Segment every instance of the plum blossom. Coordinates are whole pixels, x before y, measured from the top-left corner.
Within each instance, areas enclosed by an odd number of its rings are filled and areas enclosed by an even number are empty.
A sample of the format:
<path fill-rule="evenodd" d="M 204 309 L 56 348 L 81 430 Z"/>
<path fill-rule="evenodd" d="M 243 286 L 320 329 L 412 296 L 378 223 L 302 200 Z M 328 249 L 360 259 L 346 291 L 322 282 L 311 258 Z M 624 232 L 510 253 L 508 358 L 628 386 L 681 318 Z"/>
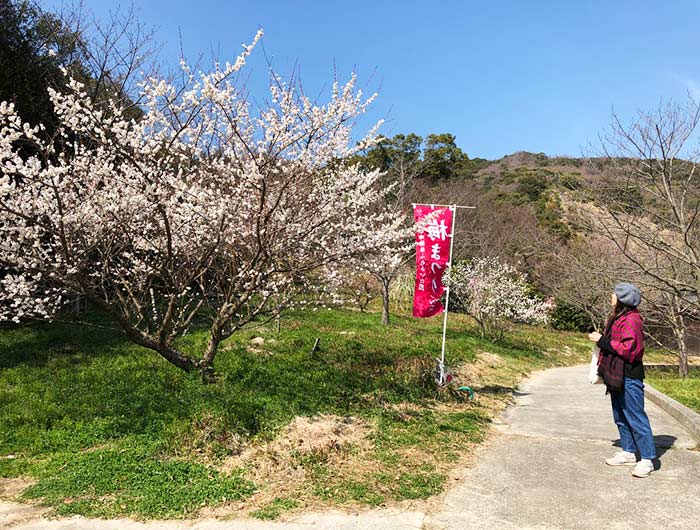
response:
<path fill-rule="evenodd" d="M 496 257 L 475 258 L 467 262 L 455 263 L 445 280 L 450 289 L 451 296 L 458 307 L 473 318 L 479 324 L 482 336 L 489 335 L 500 338 L 506 330 L 508 322 L 518 322 L 536 325 L 546 325 L 554 303 L 550 300 L 543 300 L 530 294 L 531 288 L 524 275 L 508 264 L 502 262 Z"/>
<path fill-rule="evenodd" d="M 318 102 L 272 73 L 267 107 L 251 101 L 236 83 L 237 75 L 262 34 L 261 30 L 234 61 L 196 72 L 183 61 L 181 81 L 151 77 L 141 81 L 142 120 L 133 120 L 120 102 L 92 102 L 82 83 L 71 79 L 65 91 L 49 91 L 59 123 L 56 137 L 42 136 L 42 128 L 23 124 L 12 104 L 0 101 L 0 258 L 4 271 L 0 286 L 0 319 L 52 318 L 67 296 L 83 295 L 107 312 L 133 342 L 155 351 L 180 368 L 210 374 L 219 344 L 242 326 L 265 319 L 294 304 L 304 305 L 306 295 L 326 276 L 355 259 L 395 246 L 402 223 L 386 208 L 386 189 L 379 184 L 381 173 L 338 162 L 375 141 L 376 126 L 357 143 L 353 127 L 375 96 L 363 97 L 354 74 L 344 85 L 336 81 L 327 102 Z M 175 341 L 195 324 L 209 328 L 209 339 L 201 355 L 192 356 L 177 349 Z M 32 142 L 36 156 L 20 157 L 19 142 Z"/>

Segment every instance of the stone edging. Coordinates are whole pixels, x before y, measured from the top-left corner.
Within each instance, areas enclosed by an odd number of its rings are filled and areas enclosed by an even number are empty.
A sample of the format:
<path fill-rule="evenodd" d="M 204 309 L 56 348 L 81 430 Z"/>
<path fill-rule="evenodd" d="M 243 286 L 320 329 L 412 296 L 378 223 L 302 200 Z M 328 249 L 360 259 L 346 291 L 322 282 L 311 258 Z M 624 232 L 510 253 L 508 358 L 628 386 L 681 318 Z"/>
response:
<path fill-rule="evenodd" d="M 661 408 L 675 419 L 700 443 L 700 415 L 689 408 L 670 397 L 660 392 L 645 382 L 645 397 Z"/>
<path fill-rule="evenodd" d="M 678 364 L 669 364 L 653 363 L 644 363 L 645 370 L 658 371 L 669 371 L 678 372 Z M 694 364 L 689 364 L 689 370 L 696 370 L 700 369 L 700 365 Z"/>

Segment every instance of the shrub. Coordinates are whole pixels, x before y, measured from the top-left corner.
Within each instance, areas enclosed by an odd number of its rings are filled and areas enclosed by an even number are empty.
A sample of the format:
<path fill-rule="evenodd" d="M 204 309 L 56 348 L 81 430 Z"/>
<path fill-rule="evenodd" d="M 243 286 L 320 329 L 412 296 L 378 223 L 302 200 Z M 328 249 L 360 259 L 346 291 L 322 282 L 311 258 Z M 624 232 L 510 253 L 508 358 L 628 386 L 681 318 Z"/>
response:
<path fill-rule="evenodd" d="M 572 305 L 560 300 L 556 300 L 555 306 L 550 315 L 549 321 L 552 328 L 561 331 L 572 331 L 587 332 L 592 330 L 592 325 L 589 316 L 582 310 Z"/>

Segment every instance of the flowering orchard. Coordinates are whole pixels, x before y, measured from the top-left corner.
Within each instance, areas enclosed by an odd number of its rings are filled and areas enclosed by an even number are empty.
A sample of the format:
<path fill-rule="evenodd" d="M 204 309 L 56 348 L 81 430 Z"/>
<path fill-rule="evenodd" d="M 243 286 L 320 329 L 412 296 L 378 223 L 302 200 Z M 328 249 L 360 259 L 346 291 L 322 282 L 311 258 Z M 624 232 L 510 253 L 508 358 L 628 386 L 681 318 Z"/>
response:
<path fill-rule="evenodd" d="M 209 378 L 220 342 L 253 320 L 267 317 L 303 299 L 303 294 L 323 276 L 335 276 L 339 265 L 394 244 L 402 220 L 381 208 L 386 191 L 379 184 L 380 173 L 337 162 L 374 142 L 376 126 L 358 144 L 350 133 L 374 96 L 365 99 L 353 76 L 346 84 L 334 83 L 329 100 L 322 105 L 310 99 L 298 88 L 271 73 L 269 98 L 265 106 L 253 105 L 237 87 L 236 77 L 261 35 L 261 31 L 233 64 L 214 64 L 210 71 L 195 73 L 182 61 L 179 82 L 150 77 L 141 81 L 142 120 L 129 119 L 118 102 L 93 103 L 80 82 L 71 79 L 65 92 L 49 91 L 60 124 L 55 137 L 47 138 L 43 127 L 21 123 L 11 103 L 0 103 L 0 258 L 4 271 L 0 291 L 0 315 L 4 320 L 28 317 L 52 318 L 68 297 L 82 294 L 106 311 L 135 343 L 155 351 L 185 371 L 199 370 Z M 193 356 L 178 349 L 175 340 L 194 325 L 206 325 L 210 335 L 203 351 Z M 31 141 L 38 155 L 21 157 L 17 146 Z"/>
<path fill-rule="evenodd" d="M 450 286 L 451 297 L 464 312 L 473 317 L 480 327 L 482 337 L 488 335 L 498 338 L 502 337 L 509 322 L 520 322 L 538 325 L 547 324 L 549 314 L 553 308 L 553 301 L 539 299 L 528 294 L 530 289 L 525 277 L 510 265 L 501 262 L 495 257 L 475 258 L 468 262 L 456 263 L 451 269 L 446 281 Z"/>

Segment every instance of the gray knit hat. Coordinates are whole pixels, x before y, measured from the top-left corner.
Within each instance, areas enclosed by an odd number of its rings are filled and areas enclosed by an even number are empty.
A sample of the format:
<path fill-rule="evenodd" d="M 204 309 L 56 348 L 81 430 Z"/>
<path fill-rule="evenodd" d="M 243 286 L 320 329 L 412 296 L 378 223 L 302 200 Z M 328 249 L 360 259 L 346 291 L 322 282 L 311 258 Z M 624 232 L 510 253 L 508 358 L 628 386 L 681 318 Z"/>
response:
<path fill-rule="evenodd" d="M 622 282 L 616 285 L 614 291 L 617 298 L 620 302 L 629 307 L 635 308 L 641 303 L 641 294 L 639 289 L 631 283 Z"/>

